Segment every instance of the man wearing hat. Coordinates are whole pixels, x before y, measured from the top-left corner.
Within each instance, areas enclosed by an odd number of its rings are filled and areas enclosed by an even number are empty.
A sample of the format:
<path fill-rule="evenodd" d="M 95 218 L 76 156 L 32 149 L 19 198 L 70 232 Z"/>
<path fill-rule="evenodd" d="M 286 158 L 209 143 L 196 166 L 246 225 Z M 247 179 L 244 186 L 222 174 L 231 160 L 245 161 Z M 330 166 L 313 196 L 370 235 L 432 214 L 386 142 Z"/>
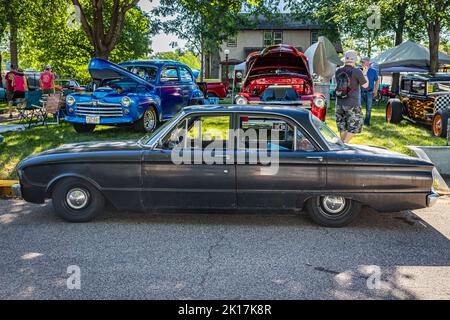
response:
<path fill-rule="evenodd" d="M 54 74 L 52 72 L 52 67 L 50 66 L 46 66 L 44 72 L 40 74 L 40 79 L 39 83 L 43 94 L 50 94 L 55 93 L 55 86 L 54 82 L 55 78 Z"/>
<path fill-rule="evenodd" d="M 370 67 L 370 58 L 363 58 L 362 61 L 363 69 L 362 71 L 368 82 L 368 88 L 361 88 L 361 105 L 365 105 L 366 109 L 366 113 L 364 121 L 364 125 L 370 126 L 371 114 L 372 109 L 373 97 L 377 95 L 379 83 L 379 79 L 377 71 L 374 68 Z"/>
<path fill-rule="evenodd" d="M 345 53 L 345 65 L 337 70 L 335 76 L 337 83 L 337 90 L 346 93 L 336 98 L 336 122 L 342 141 L 347 143 L 352 139 L 354 135 L 360 133 L 362 130 L 363 115 L 361 105 L 361 99 L 360 88 L 368 88 L 368 83 L 361 70 L 355 67 L 358 57 L 357 51 L 350 50 Z"/>

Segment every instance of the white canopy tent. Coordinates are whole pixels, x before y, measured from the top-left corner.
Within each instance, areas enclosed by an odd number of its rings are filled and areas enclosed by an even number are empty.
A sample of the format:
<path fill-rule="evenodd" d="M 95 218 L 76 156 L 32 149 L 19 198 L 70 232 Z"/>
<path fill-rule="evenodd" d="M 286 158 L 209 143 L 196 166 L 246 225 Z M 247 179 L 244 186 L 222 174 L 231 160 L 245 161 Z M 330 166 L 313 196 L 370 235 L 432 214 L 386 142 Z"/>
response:
<path fill-rule="evenodd" d="M 408 72 L 409 68 L 429 69 L 430 63 L 430 56 L 428 48 L 411 41 L 407 41 L 397 46 L 389 49 L 370 61 L 383 72 L 386 68 L 398 68 L 395 72 Z M 439 52 L 439 64 L 450 64 L 450 56 L 442 52 Z M 405 70 L 401 71 L 403 67 Z"/>

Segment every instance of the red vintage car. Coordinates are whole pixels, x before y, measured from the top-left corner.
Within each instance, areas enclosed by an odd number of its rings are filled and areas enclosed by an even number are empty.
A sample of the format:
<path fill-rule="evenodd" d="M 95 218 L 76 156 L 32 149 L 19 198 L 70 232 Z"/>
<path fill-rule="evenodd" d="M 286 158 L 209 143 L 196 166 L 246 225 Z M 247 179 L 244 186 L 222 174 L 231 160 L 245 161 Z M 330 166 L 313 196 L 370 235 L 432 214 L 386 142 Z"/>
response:
<path fill-rule="evenodd" d="M 305 55 L 292 46 L 283 44 L 270 46 L 259 52 L 252 53 L 247 57 L 245 74 L 243 84 L 240 92 L 235 98 L 236 104 L 251 104 L 292 105 L 308 109 L 317 117 L 324 122 L 326 114 L 326 100 L 323 94 L 314 92 L 312 78 L 309 71 L 307 59 Z"/>

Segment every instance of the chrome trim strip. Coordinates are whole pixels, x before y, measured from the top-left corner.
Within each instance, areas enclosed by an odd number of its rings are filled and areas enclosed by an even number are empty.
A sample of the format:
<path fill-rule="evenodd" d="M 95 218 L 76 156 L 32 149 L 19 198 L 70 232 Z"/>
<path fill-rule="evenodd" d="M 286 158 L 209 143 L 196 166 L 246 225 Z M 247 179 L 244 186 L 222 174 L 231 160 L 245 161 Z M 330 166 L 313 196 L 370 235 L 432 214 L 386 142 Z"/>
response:
<path fill-rule="evenodd" d="M 117 103 L 98 102 L 95 103 L 91 102 L 79 102 L 75 104 L 77 105 L 75 106 L 107 106 L 118 107 L 122 107 L 122 105 Z"/>

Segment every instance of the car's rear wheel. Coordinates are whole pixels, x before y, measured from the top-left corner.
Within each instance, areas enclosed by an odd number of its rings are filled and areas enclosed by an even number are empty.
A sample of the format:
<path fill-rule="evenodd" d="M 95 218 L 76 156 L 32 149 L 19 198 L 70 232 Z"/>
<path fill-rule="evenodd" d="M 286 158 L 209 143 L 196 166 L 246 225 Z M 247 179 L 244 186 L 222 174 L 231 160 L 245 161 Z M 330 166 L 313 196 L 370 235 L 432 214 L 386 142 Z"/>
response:
<path fill-rule="evenodd" d="M 350 224 L 357 216 L 361 209 L 361 204 L 353 200 L 341 196 L 331 195 L 322 195 L 324 196 L 319 196 L 309 199 L 306 206 L 308 214 L 311 220 L 320 225 L 328 227 L 340 227 Z"/>
<path fill-rule="evenodd" d="M 94 131 L 96 126 L 95 124 L 82 124 L 74 123 L 73 126 L 76 132 L 79 133 L 90 133 Z"/>
<path fill-rule="evenodd" d="M 433 118 L 432 125 L 432 131 L 434 136 L 437 137 L 446 137 L 447 133 L 448 120 L 450 116 L 450 112 L 446 111 L 439 111 L 437 112 L 436 112 Z"/>
<path fill-rule="evenodd" d="M 86 222 L 91 220 L 96 217 L 103 208 L 105 204 L 104 196 L 93 186 L 89 183 L 81 179 L 75 178 L 66 178 L 61 181 L 53 188 L 52 197 L 53 206 L 57 214 L 65 220 L 71 222 Z"/>
<path fill-rule="evenodd" d="M 386 106 L 386 122 L 397 124 L 395 123 L 400 123 L 403 118 L 402 113 L 402 111 L 403 107 L 401 102 L 399 101 L 393 100 L 395 101 L 389 101 L 387 105 Z"/>
<path fill-rule="evenodd" d="M 148 107 L 141 118 L 135 123 L 135 129 L 138 131 L 147 133 L 152 131 L 155 130 L 158 124 L 158 117 L 156 112 L 154 108 L 152 107 Z"/>

